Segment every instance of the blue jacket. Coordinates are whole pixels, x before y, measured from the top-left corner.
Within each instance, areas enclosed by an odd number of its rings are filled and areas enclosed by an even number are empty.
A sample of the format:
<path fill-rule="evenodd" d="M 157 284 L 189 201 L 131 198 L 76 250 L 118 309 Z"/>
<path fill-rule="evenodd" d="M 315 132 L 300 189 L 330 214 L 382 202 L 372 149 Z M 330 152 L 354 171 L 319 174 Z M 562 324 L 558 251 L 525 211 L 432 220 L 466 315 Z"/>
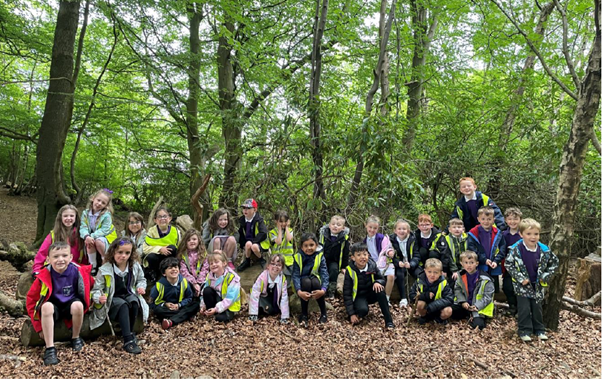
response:
<path fill-rule="evenodd" d="M 497 267 L 493 269 L 486 265 L 487 258 L 484 247 L 479 239 L 478 230 L 478 226 L 474 226 L 468 234 L 467 245 L 467 249 L 476 252 L 479 258 L 479 270 L 480 270 L 494 276 L 502 274 L 502 268 L 501 264 L 506 256 L 506 244 L 501 231 L 495 227 L 492 228 L 491 260 L 497 263 Z"/>
<path fill-rule="evenodd" d="M 322 251 L 322 247 L 318 245 L 318 248 L 314 254 L 310 256 L 306 255 L 302 250 L 298 251 L 297 255 L 300 255 L 302 262 L 302 270 L 301 272 L 298 264 L 296 259 L 293 265 L 292 280 L 294 285 L 295 291 L 301 290 L 301 278 L 310 276 L 315 263 L 315 259 Z M 320 264 L 319 265 L 319 274 L 322 290 L 327 290 L 329 283 L 329 275 L 324 255 L 322 255 Z"/>
<path fill-rule="evenodd" d="M 479 224 L 478 220 L 474 219 L 471 214 L 464 196 L 463 194 L 456 202 L 452 213 L 450 219 L 457 218 L 461 219 L 464 223 L 465 231 L 469 231 L 474 227 Z M 494 212 L 494 221 L 497 228 L 504 231 L 507 227 L 502 213 L 498 206 L 486 195 L 479 191 L 475 191 L 476 199 L 477 209 L 484 206 L 489 206 L 493 208 Z"/>
<path fill-rule="evenodd" d="M 179 273 L 177 283 L 175 286 L 170 284 L 164 275 L 151 290 L 150 299 L 150 305 L 153 310 L 156 306 L 160 306 L 167 302 L 178 304 L 182 307 L 192 302 L 193 293 L 187 280 Z M 183 290 L 182 297 L 180 301 L 180 295 Z M 161 296 L 160 289 L 164 290 Z"/>

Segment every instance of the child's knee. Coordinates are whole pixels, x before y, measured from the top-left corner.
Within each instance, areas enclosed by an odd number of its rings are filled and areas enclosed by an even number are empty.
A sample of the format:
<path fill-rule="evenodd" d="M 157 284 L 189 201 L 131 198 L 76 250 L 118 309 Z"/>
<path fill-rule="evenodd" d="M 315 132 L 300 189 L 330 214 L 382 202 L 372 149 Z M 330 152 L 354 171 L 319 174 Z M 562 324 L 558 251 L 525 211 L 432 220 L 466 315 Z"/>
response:
<path fill-rule="evenodd" d="M 41 310 L 42 317 L 52 317 L 54 313 L 54 305 L 50 302 L 46 302 L 42 305 Z"/>
<path fill-rule="evenodd" d="M 232 236 L 231 236 L 227 238 L 226 243 L 227 244 L 234 244 L 235 246 L 236 242 L 236 239 Z"/>
<path fill-rule="evenodd" d="M 440 318 L 444 320 L 450 318 L 452 314 L 452 308 L 450 307 L 446 307 L 441 311 L 440 316 Z"/>
<path fill-rule="evenodd" d="M 257 244 L 252 244 L 251 246 L 251 250 L 255 253 L 259 253 L 260 251 L 260 246 Z"/>
<path fill-rule="evenodd" d="M 78 301 L 76 301 L 72 303 L 70 309 L 72 315 L 79 315 L 83 314 L 84 308 L 82 302 Z"/>
<path fill-rule="evenodd" d="M 426 309 L 426 305 L 427 306 L 425 301 L 420 300 L 417 302 L 417 306 L 416 306 L 418 310 L 422 310 Z"/>

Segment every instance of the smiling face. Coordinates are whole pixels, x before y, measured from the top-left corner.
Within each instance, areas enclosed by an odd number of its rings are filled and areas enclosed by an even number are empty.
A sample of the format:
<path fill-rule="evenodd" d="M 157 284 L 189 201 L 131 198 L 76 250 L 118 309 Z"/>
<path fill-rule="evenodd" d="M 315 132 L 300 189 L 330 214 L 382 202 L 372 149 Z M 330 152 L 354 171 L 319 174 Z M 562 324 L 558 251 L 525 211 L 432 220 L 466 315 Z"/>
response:
<path fill-rule="evenodd" d="M 305 241 L 301 244 L 301 249 L 305 254 L 310 256 L 314 254 L 317 248 L 317 244 L 314 240 L 310 239 Z"/>
<path fill-rule="evenodd" d="M 365 225 L 368 237 L 373 237 L 377 233 L 379 228 L 379 224 L 374 222 L 370 222 Z"/>
<path fill-rule="evenodd" d="M 274 279 L 281 273 L 283 269 L 284 263 L 281 262 L 278 257 L 273 257 L 268 266 L 268 272 L 271 278 Z"/>
<path fill-rule="evenodd" d="M 56 273 L 63 273 L 66 269 L 69 264 L 72 260 L 72 256 L 71 251 L 69 247 L 65 247 L 50 251 L 48 255 L 48 262 Z"/>
<path fill-rule="evenodd" d="M 433 283 L 438 280 L 441 276 L 442 272 L 439 268 L 435 267 L 427 267 L 429 268 L 425 268 L 425 273 L 427 278 L 430 283 Z"/>
<path fill-rule="evenodd" d="M 180 274 L 179 268 L 178 266 L 174 266 L 165 269 L 164 275 L 167 279 L 169 282 L 174 283 L 178 280 L 179 272 Z"/>
<path fill-rule="evenodd" d="M 125 266 L 130 258 L 132 251 L 132 245 L 130 244 L 123 244 L 125 245 L 118 246 L 114 254 L 114 259 L 115 263 L 120 269 L 125 267 Z"/>
<path fill-rule="evenodd" d="M 94 213 L 96 213 L 105 209 L 109 202 L 109 198 L 104 194 L 102 193 L 98 193 L 92 202 L 92 209 Z"/>
<path fill-rule="evenodd" d="M 186 244 L 187 249 L 193 251 L 193 250 L 197 250 L 199 246 L 199 239 L 197 235 L 195 234 L 196 235 L 191 235 Z"/>
<path fill-rule="evenodd" d="M 225 229 L 228 225 L 229 220 L 228 218 L 228 214 L 224 213 L 219 217 L 217 222 L 218 226 L 222 229 Z"/>
<path fill-rule="evenodd" d="M 62 224 L 66 227 L 71 227 L 74 225 L 76 218 L 76 214 L 75 210 L 67 209 L 62 212 L 61 216 L 61 220 Z"/>
<path fill-rule="evenodd" d="M 471 181 L 469 180 L 465 180 L 460 182 L 460 192 L 464 195 L 470 198 L 473 196 L 477 188 L 475 184 Z"/>
<path fill-rule="evenodd" d="M 521 220 L 521 218 L 515 215 L 508 215 L 505 219 L 506 223 L 508 226 L 512 231 L 516 231 L 517 230 Z"/>
<path fill-rule="evenodd" d="M 156 224 L 162 229 L 160 230 L 166 230 L 169 225 L 171 221 L 171 217 L 167 211 L 165 210 L 159 210 L 156 215 L 155 219 L 154 219 Z"/>
<path fill-rule="evenodd" d="M 331 234 L 336 235 L 343 231 L 344 227 L 344 222 L 341 221 L 337 219 L 331 219 L 330 224 L 329 222 L 329 227 Z"/>
<path fill-rule="evenodd" d="M 227 263 L 224 263 L 219 256 L 215 255 L 212 255 L 210 259 L 209 264 L 209 268 L 212 273 L 217 277 L 219 277 L 223 275 L 224 274 Z"/>
<path fill-rule="evenodd" d="M 494 223 L 494 216 L 492 215 L 481 214 L 477 218 L 480 224 L 485 230 L 490 230 Z"/>
<path fill-rule="evenodd" d="M 351 255 L 350 257 L 355 264 L 356 268 L 360 269 L 360 270 L 365 268 L 368 262 L 370 255 L 368 251 L 358 251 Z"/>
<path fill-rule="evenodd" d="M 432 222 L 424 221 L 420 222 L 419 221 L 418 227 L 421 232 L 422 233 L 426 235 L 429 234 L 433 226 Z"/>
<path fill-rule="evenodd" d="M 531 249 L 535 249 L 540 239 L 540 230 L 537 228 L 529 228 L 520 233 L 520 234 L 526 246 Z"/>
<path fill-rule="evenodd" d="M 136 234 L 141 230 L 142 226 L 142 225 L 141 221 L 137 220 L 136 218 L 130 217 L 128 222 L 128 226 L 130 231 L 132 234 Z"/>
<path fill-rule="evenodd" d="M 406 223 L 397 223 L 397 224 L 394 231 L 396 235 L 400 240 L 404 240 L 409 236 L 410 232 L 410 228 L 408 224 Z"/>

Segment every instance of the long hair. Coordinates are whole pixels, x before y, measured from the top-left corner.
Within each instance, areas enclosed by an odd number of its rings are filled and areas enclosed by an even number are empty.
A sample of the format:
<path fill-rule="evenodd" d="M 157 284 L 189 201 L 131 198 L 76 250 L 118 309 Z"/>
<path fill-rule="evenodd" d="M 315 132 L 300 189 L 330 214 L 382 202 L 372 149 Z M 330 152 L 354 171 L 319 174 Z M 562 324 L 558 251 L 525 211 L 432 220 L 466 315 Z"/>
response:
<path fill-rule="evenodd" d="M 129 222 L 131 218 L 132 218 L 141 223 L 141 229 L 135 234 L 136 240 L 137 240 L 142 232 L 145 228 L 145 224 L 142 215 L 136 212 L 129 212 L 128 217 L 125 222 L 124 230 L 128 236 L 128 237 L 133 234 L 129 228 Z"/>
<path fill-rule="evenodd" d="M 178 259 L 182 260 L 183 254 L 187 252 L 187 243 L 192 237 L 196 235 L 198 239 L 199 243 L 198 248 L 198 258 L 201 263 L 204 258 L 206 253 L 206 249 L 200 233 L 197 229 L 191 228 L 184 235 L 180 244 L 179 245 L 177 255 Z"/>
<path fill-rule="evenodd" d="M 115 264 L 114 256 L 118 248 L 119 247 L 125 245 L 131 245 L 131 254 L 128 260 L 128 264 L 130 268 L 133 268 L 134 263 L 140 261 L 136 248 L 136 245 L 134 241 L 128 237 L 120 237 L 112 242 L 108 249 L 104 259 L 104 263 L 110 263 Z"/>
<path fill-rule="evenodd" d="M 68 204 L 70 205 L 65 205 L 60 208 L 57 214 L 53 230 L 54 236 L 54 241 L 59 241 L 68 242 L 70 246 L 74 246 L 77 244 L 79 248 L 83 248 L 83 240 L 81 239 L 79 234 L 80 220 L 79 212 L 75 206 Z M 75 212 L 75 219 L 74 223 L 72 227 L 66 227 L 62 222 L 62 213 L 68 210 L 71 210 Z"/>
<path fill-rule="evenodd" d="M 105 210 L 101 211 L 99 215 L 103 215 L 106 211 L 108 211 L 112 214 L 114 214 L 114 210 L 112 202 L 112 193 L 110 190 L 106 189 L 101 189 L 96 192 L 90 197 L 86 206 L 86 209 L 92 211 L 92 207 L 93 201 L 99 194 L 103 194 L 108 197 L 108 202 L 106 207 Z"/>
<path fill-rule="evenodd" d="M 218 220 L 224 214 L 228 216 L 228 224 L 226 228 L 230 234 L 234 233 L 235 228 L 230 211 L 224 208 L 218 208 L 212 215 L 208 222 L 209 228 L 212 233 L 220 228 L 218 224 Z"/>

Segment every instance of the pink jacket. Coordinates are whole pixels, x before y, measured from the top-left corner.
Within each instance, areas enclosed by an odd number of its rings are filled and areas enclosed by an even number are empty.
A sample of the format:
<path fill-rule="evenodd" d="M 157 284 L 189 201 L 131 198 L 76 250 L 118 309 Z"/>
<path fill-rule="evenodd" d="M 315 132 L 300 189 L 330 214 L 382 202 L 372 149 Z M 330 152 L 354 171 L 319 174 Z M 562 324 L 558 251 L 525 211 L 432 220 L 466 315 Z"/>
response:
<path fill-rule="evenodd" d="M 208 286 L 217 291 L 218 295 L 222 296 L 222 284 L 228 273 L 234 274 L 234 277 L 227 288 L 225 297 L 222 298 L 222 301 L 218 302 L 215 307 L 218 314 L 227 310 L 238 300 L 240 300 L 240 277 L 232 270 L 227 266 L 224 273 L 221 277 L 216 278 L 214 274 L 210 272 L 207 277 L 205 286 Z M 205 308 L 205 304 L 203 298 L 201 298 L 201 308 Z"/>
<path fill-rule="evenodd" d="M 382 270 L 386 269 L 391 265 L 392 267 L 392 259 L 386 255 L 387 252 L 394 249 L 391 244 L 389 237 L 385 234 L 381 244 L 381 251 L 379 255 L 377 263 L 377 268 L 382 271 Z"/>
<path fill-rule="evenodd" d="M 249 315 L 258 315 L 259 298 L 267 296 L 268 280 L 269 274 L 267 269 L 261 273 L 259 275 L 252 288 L 249 303 Z M 281 311 L 281 319 L 289 318 L 290 313 L 289 309 L 288 294 L 287 289 L 288 287 L 285 275 L 281 273 L 282 281 L 276 284 L 277 288 L 278 305 Z"/>
<path fill-rule="evenodd" d="M 182 259 L 180 262 L 180 272 L 184 278 L 186 278 L 190 284 L 204 284 L 208 269 L 208 263 L 206 259 L 201 267 L 199 260 L 199 255 L 197 251 L 193 251 L 191 252 L 187 252 L 182 255 Z M 207 269 L 204 271 L 205 267 Z"/>
<path fill-rule="evenodd" d="M 32 267 L 32 273 L 39 273 L 44 268 L 47 263 L 46 260 L 48 256 L 48 251 L 54 240 L 53 231 L 47 235 L 39 249 L 34 259 L 34 263 Z M 87 256 L 82 253 L 77 240 L 75 246 L 71 246 L 71 252 L 73 256 L 72 262 L 79 264 L 88 264 Z M 74 226 L 74 234 L 76 230 Z"/>

